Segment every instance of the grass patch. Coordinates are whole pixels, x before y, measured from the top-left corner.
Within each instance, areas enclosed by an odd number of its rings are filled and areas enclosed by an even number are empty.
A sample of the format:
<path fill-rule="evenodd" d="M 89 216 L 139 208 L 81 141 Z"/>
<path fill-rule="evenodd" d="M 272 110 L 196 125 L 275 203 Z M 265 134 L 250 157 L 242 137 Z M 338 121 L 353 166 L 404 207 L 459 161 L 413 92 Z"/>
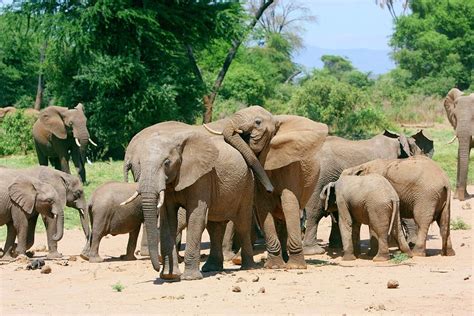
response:
<path fill-rule="evenodd" d="M 464 221 L 462 218 L 458 217 L 455 219 L 451 220 L 450 227 L 451 230 L 467 230 L 471 229 L 470 225 L 465 222 Z"/>
<path fill-rule="evenodd" d="M 119 282 L 121 281 L 117 282 L 118 283 L 114 284 L 111 286 L 114 291 L 118 292 L 122 292 L 125 288 L 126 287 Z"/>
<path fill-rule="evenodd" d="M 392 257 L 389 261 L 395 264 L 399 264 L 411 258 L 405 253 L 400 252 L 396 252 L 396 253 L 391 255 Z"/>

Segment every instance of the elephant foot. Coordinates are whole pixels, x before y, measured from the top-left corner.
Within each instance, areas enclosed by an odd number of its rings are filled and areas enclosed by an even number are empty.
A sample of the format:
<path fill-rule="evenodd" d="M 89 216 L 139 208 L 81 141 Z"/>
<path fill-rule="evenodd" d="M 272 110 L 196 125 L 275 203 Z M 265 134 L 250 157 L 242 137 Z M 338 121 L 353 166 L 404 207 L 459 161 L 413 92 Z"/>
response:
<path fill-rule="evenodd" d="M 181 274 L 170 274 L 160 273 L 160 278 L 167 281 L 172 282 L 177 282 L 181 280 Z"/>
<path fill-rule="evenodd" d="M 375 257 L 377 255 L 377 251 L 379 250 L 372 250 L 372 248 L 368 251 L 367 256 L 371 257 Z"/>
<path fill-rule="evenodd" d="M 334 241 L 330 241 L 329 246 L 329 248 L 334 249 L 341 249 L 343 248 L 342 241 L 338 240 L 332 240 Z"/>
<path fill-rule="evenodd" d="M 460 189 L 462 190 L 456 190 L 456 191 L 453 198 L 458 200 L 463 201 L 469 198 L 470 196 L 467 191 Z"/>
<path fill-rule="evenodd" d="M 137 260 L 138 259 L 134 256 L 133 252 L 132 254 L 128 254 L 122 255 L 120 256 L 120 260 L 129 261 Z"/>
<path fill-rule="evenodd" d="M 203 266 L 201 270 L 203 271 L 201 272 L 208 272 L 219 271 L 223 271 L 223 262 L 218 262 L 215 260 L 213 260 L 209 257 L 205 264 Z"/>
<path fill-rule="evenodd" d="M 224 261 L 229 261 L 233 260 L 233 258 L 237 255 L 231 251 L 224 251 L 223 253 Z"/>
<path fill-rule="evenodd" d="M 82 253 L 81 251 L 80 257 L 85 260 L 89 260 L 89 253 L 84 251 Z"/>
<path fill-rule="evenodd" d="M 288 269 L 306 269 L 307 267 L 304 257 L 303 253 L 298 253 L 300 254 L 290 254 L 289 259 L 285 266 Z"/>
<path fill-rule="evenodd" d="M 264 268 L 271 269 L 281 269 L 285 268 L 285 264 L 286 265 L 281 256 L 282 255 L 273 255 L 269 253 L 266 262 L 265 260 Z"/>
<path fill-rule="evenodd" d="M 344 261 L 351 261 L 356 260 L 356 258 L 354 254 L 344 254 L 343 258 L 341 259 Z"/>
<path fill-rule="evenodd" d="M 418 249 L 415 247 L 412 251 L 413 256 L 425 257 L 426 255 L 426 253 L 424 249 Z"/>
<path fill-rule="evenodd" d="M 53 259 L 62 258 L 62 254 L 57 251 L 52 251 L 47 254 L 47 259 Z"/>
<path fill-rule="evenodd" d="M 377 254 L 373 259 L 374 262 L 381 262 L 388 261 L 390 259 L 390 255 L 388 254 Z"/>
<path fill-rule="evenodd" d="M 444 256 L 455 256 L 455 252 L 454 249 L 450 248 L 448 249 L 443 251 L 442 254 Z"/>
<path fill-rule="evenodd" d="M 102 257 L 98 256 L 90 256 L 89 258 L 89 262 L 92 263 L 100 263 L 104 261 L 104 259 Z"/>
<path fill-rule="evenodd" d="M 203 277 L 202 273 L 198 270 L 197 269 L 189 270 L 190 269 L 186 270 L 185 268 L 185 270 L 181 277 L 181 280 L 188 280 L 186 281 L 195 280 L 199 280 L 203 278 Z"/>
<path fill-rule="evenodd" d="M 325 252 L 324 248 L 323 248 L 317 244 L 310 246 L 304 246 L 303 249 L 303 254 L 306 255 L 324 254 Z"/>

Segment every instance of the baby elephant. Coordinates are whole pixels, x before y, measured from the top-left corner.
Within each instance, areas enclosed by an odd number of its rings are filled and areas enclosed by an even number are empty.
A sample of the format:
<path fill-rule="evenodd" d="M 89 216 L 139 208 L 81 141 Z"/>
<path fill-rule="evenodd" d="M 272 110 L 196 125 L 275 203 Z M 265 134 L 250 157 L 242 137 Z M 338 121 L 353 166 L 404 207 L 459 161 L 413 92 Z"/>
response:
<path fill-rule="evenodd" d="M 96 189 L 93 193 L 88 205 L 88 210 L 91 220 L 91 233 L 81 256 L 91 262 L 102 262 L 104 259 L 99 256 L 98 251 L 100 242 L 103 237 L 109 234 L 114 235 L 129 233 L 129 237 L 126 254 L 120 257 L 121 259 L 130 260 L 136 260 L 134 253 L 136 246 L 141 224 L 143 221 L 143 215 L 141 209 L 141 197 L 139 196 L 125 205 L 120 205 L 123 201 L 136 192 L 138 183 L 107 182 Z"/>
<path fill-rule="evenodd" d="M 344 253 L 343 260 L 355 260 L 355 255 L 360 254 L 360 228 L 361 224 L 369 225 L 370 234 L 378 240 L 378 251 L 373 261 L 385 261 L 389 259 L 388 239 L 391 233 L 397 242 L 401 250 L 411 256 L 411 251 L 402 233 L 399 210 L 399 199 L 396 192 L 388 180 L 379 175 L 372 174 L 365 176 L 341 176 L 336 182 L 332 182 L 325 186 L 320 196 L 326 210 L 335 211 L 335 202 L 339 213 L 339 226 L 342 238 Z M 333 195 L 331 191 L 335 191 Z"/>

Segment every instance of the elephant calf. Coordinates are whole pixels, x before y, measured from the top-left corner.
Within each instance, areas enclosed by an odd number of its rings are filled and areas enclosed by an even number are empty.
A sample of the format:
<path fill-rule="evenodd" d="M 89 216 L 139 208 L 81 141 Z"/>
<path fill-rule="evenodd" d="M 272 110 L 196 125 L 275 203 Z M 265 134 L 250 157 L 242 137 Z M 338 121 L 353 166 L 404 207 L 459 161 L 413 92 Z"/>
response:
<path fill-rule="evenodd" d="M 402 233 L 399 210 L 399 199 L 397 193 L 388 180 L 381 176 L 376 174 L 364 176 L 341 176 L 336 182 L 332 182 L 325 186 L 320 196 L 322 202 L 325 206 L 325 210 L 339 211 L 339 226 L 342 238 L 344 253 L 343 260 L 355 260 L 355 255 L 360 255 L 360 228 L 361 224 L 369 225 L 370 232 L 378 241 L 378 251 L 373 261 L 385 261 L 389 259 L 388 239 L 393 229 L 393 235 L 397 242 L 401 250 L 411 256 L 411 251 Z M 331 192 L 331 191 L 335 191 L 335 200 Z M 335 207 L 335 201 L 337 204 L 337 210 Z"/>

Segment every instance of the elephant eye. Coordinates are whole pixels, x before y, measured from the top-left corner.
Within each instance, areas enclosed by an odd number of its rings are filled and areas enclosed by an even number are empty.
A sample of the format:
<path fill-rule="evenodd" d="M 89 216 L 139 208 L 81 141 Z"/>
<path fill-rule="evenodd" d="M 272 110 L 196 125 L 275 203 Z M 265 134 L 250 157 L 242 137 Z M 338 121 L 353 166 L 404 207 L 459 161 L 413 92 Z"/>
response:
<path fill-rule="evenodd" d="M 261 126 L 260 125 L 262 122 L 263 121 L 259 118 L 258 117 L 255 121 L 255 123 L 257 126 Z"/>
<path fill-rule="evenodd" d="M 170 163 L 171 163 L 169 159 L 165 159 L 164 163 L 165 167 L 169 167 Z"/>
<path fill-rule="evenodd" d="M 48 197 L 47 201 L 50 205 L 51 204 L 53 203 L 53 199 L 49 198 Z"/>
<path fill-rule="evenodd" d="M 80 193 L 79 191 L 75 191 L 73 194 L 74 198 L 77 199 L 79 198 L 81 194 Z"/>

